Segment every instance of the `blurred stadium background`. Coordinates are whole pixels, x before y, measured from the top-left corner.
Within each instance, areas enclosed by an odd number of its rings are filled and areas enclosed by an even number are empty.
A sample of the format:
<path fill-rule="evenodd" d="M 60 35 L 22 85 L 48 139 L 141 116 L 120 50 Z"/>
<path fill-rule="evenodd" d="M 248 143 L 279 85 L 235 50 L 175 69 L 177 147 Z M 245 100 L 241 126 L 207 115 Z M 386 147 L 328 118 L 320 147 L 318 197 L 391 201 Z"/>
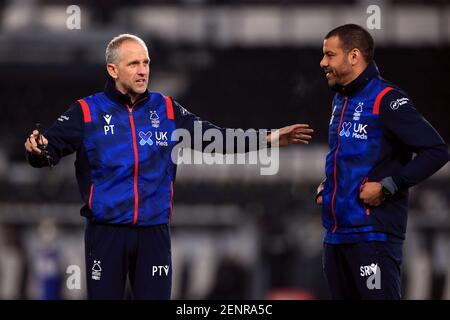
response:
<path fill-rule="evenodd" d="M 321 268 L 322 230 L 319 210 L 313 203 L 316 187 L 322 178 L 332 95 L 319 67 L 323 36 L 334 27 L 349 22 L 366 25 L 369 5 L 378 5 L 381 10 L 381 29 L 370 30 L 377 44 L 375 59 L 384 77 L 398 84 L 411 95 L 416 105 L 446 140 L 450 141 L 449 79 L 450 73 L 450 3 L 446 0 L 419 1 L 309 0 L 135 0 L 124 3 L 117 0 L 88 1 L 44 0 L 0 1 L 0 142 L 0 299 L 85 299 L 85 284 L 83 279 L 80 290 L 69 290 L 66 285 L 68 265 L 79 265 L 84 275 L 84 219 L 78 214 L 81 203 L 74 176 L 73 157 L 66 158 L 54 169 L 33 170 L 24 160 L 23 141 L 37 121 L 47 127 L 75 100 L 102 89 L 106 78 L 104 63 L 104 47 L 113 36 L 127 32 L 141 36 L 148 43 L 151 59 L 150 89 L 170 95 L 192 112 L 221 126 L 248 128 L 275 128 L 293 123 L 310 123 L 316 130 L 312 146 L 282 149 L 279 174 L 272 176 L 260 176 L 257 166 L 180 166 L 175 189 L 172 243 L 174 277 L 173 299 L 277 299 L 329 299 Z M 407 239 L 405 249 L 403 290 L 405 299 L 450 299 L 450 168 L 449 164 L 431 179 L 412 190 Z M 74 4 L 81 8 L 81 29 L 69 30 L 66 26 L 68 6 Z"/>

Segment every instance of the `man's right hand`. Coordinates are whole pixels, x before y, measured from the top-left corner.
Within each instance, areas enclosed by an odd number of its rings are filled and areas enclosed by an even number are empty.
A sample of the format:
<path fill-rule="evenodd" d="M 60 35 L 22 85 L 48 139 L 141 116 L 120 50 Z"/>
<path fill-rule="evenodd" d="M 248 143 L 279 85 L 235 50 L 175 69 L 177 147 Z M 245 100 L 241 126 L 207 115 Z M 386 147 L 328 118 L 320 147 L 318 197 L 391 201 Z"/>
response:
<path fill-rule="evenodd" d="M 317 189 L 316 198 L 316 203 L 317 205 L 321 205 L 322 203 L 322 194 L 324 187 L 324 182 L 323 182 L 321 183 L 320 183 Z"/>
<path fill-rule="evenodd" d="M 322 196 L 318 196 L 320 197 L 317 197 L 316 202 L 317 205 L 322 205 Z"/>
<path fill-rule="evenodd" d="M 44 136 L 39 134 L 38 130 L 34 130 L 32 134 L 27 138 L 24 145 L 27 152 L 37 155 L 42 155 L 43 153 L 43 149 L 48 145 L 48 141 Z"/>

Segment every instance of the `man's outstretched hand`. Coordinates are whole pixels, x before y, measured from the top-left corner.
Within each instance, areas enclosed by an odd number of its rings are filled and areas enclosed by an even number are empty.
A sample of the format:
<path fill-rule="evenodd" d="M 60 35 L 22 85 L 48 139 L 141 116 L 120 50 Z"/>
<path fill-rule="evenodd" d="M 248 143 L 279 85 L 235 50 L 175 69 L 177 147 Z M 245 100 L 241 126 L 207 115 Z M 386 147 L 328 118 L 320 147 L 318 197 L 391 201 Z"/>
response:
<path fill-rule="evenodd" d="M 314 130 L 310 128 L 308 124 L 294 124 L 296 125 L 287 126 L 271 132 L 267 137 L 267 141 L 271 141 L 270 142 L 272 146 L 286 146 L 292 144 L 309 144 L 309 140 L 313 139 L 310 134 L 314 132 Z"/>

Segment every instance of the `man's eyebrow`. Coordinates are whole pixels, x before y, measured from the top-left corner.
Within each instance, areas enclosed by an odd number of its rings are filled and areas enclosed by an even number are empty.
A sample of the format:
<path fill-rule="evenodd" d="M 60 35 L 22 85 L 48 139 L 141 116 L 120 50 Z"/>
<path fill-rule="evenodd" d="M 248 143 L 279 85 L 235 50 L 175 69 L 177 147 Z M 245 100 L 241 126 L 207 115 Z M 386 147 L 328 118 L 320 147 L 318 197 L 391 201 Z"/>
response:
<path fill-rule="evenodd" d="M 138 60 L 133 60 L 129 62 L 128 61 L 127 65 L 135 64 L 139 64 L 140 61 Z M 150 61 L 150 59 L 144 59 L 143 62 L 145 63 L 149 63 Z"/>
<path fill-rule="evenodd" d="M 333 51 L 329 50 L 324 52 L 326 53 L 324 54 L 329 55 L 333 55 L 336 53 Z"/>

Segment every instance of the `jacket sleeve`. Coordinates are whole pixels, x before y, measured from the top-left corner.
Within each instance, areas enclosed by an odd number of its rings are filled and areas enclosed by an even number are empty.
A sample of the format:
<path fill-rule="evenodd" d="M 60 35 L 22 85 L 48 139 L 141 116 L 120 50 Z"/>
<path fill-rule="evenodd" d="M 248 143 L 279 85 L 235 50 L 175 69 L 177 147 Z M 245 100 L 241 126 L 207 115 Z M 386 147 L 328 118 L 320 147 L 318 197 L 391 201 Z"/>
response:
<path fill-rule="evenodd" d="M 415 185 L 432 175 L 447 163 L 450 159 L 450 155 L 447 146 L 442 138 L 432 126 L 415 108 L 410 98 L 400 91 L 394 89 L 386 94 L 383 98 L 380 105 L 380 120 L 385 132 L 389 139 L 393 139 L 407 149 L 415 153 L 417 155 L 403 167 L 401 171 L 390 177 L 385 177 L 381 183 L 393 193 L 398 191 Z"/>
<path fill-rule="evenodd" d="M 269 146 L 265 139 L 270 132 L 270 130 L 262 129 L 258 130 L 252 129 L 246 130 L 240 129 L 222 128 L 200 118 L 183 107 L 177 102 L 173 101 L 174 114 L 177 130 L 183 129 L 178 134 L 183 136 L 183 147 L 189 147 L 196 150 L 208 153 L 243 153 L 260 149 Z M 185 139 L 190 140 L 185 142 Z"/>
<path fill-rule="evenodd" d="M 82 143 L 84 132 L 84 121 L 81 107 L 79 103 L 75 101 L 65 113 L 61 115 L 49 129 L 45 132 L 43 134 L 48 141 L 46 151 L 48 155 L 48 159 L 44 156 L 40 156 L 29 153 L 27 153 L 27 159 L 31 166 L 36 167 L 52 166 L 57 164 L 62 157 L 73 153 L 78 150 Z"/>

